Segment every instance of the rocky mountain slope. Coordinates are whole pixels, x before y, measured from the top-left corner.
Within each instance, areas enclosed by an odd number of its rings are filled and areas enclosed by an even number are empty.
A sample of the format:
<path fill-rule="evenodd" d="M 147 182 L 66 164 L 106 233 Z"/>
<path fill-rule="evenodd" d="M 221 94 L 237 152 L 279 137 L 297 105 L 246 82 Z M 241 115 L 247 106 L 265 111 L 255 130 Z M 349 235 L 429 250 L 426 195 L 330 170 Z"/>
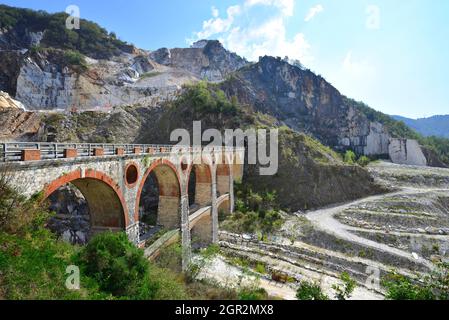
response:
<path fill-rule="evenodd" d="M 258 62 L 238 70 L 234 75 L 221 86 L 230 96 L 236 95 L 241 102 L 255 106 L 256 110 L 272 115 L 294 130 L 304 132 L 315 137 L 325 144 L 337 149 L 342 150 L 350 148 L 360 154 L 381 156 L 388 155 L 389 135 L 387 129 L 379 123 L 369 121 L 365 115 L 356 108 L 348 104 L 346 98 L 324 79 L 307 70 L 292 65 L 282 59 L 265 56 L 261 58 Z"/>

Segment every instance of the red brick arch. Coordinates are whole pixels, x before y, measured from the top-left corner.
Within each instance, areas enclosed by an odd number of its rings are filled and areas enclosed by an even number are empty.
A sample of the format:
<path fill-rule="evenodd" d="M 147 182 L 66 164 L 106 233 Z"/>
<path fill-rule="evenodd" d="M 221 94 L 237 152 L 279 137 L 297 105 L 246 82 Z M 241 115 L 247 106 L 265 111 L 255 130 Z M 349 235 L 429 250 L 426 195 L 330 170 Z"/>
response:
<path fill-rule="evenodd" d="M 158 159 L 152 163 L 143 176 L 137 192 L 136 199 L 135 213 L 134 215 L 135 221 L 139 220 L 140 201 L 143 189 L 148 177 L 151 173 L 161 167 L 169 167 L 176 177 L 176 186 L 172 183 L 165 183 L 159 180 L 158 176 L 159 192 L 160 196 L 166 196 L 181 197 L 181 178 L 177 169 L 175 165 L 171 161 L 163 159 Z"/>
<path fill-rule="evenodd" d="M 120 220 L 122 220 L 124 225 L 120 226 L 121 225 L 120 221 L 116 221 L 116 219 L 109 219 L 107 222 L 118 227 L 123 227 L 125 230 L 130 224 L 127 205 L 121 190 L 117 183 L 105 173 L 91 169 L 86 169 L 83 177 L 81 169 L 79 169 L 64 175 L 46 185 L 44 189 L 44 196 L 46 200 L 50 195 L 61 187 L 70 183 L 74 184 L 83 194 L 88 202 L 89 207 L 99 207 L 104 206 L 105 200 L 111 208 L 115 209 L 114 211 L 120 210 Z M 87 194 L 86 190 L 89 185 L 89 182 L 98 183 L 97 187 L 99 193 L 103 190 L 106 194 L 101 205 L 92 202 L 102 197 L 100 195 Z M 96 212 L 91 212 L 92 216 Z M 110 201 L 108 203 L 107 195 Z"/>
<path fill-rule="evenodd" d="M 186 182 L 186 186 L 187 190 L 186 191 L 188 195 L 188 188 L 190 180 L 191 171 L 195 168 L 196 180 L 198 184 L 198 182 L 203 183 L 212 183 L 212 175 L 210 167 L 208 164 L 204 163 L 205 164 L 191 164 L 186 172 L 187 181 Z"/>

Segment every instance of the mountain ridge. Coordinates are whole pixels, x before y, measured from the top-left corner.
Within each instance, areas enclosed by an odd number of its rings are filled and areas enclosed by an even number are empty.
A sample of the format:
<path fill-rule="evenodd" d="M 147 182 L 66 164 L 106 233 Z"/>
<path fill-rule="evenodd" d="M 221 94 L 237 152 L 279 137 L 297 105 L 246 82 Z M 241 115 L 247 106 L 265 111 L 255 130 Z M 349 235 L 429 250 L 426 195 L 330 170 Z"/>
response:
<path fill-rule="evenodd" d="M 396 115 L 391 116 L 396 120 L 403 121 L 407 125 L 423 135 L 427 137 L 431 136 L 435 136 L 445 138 L 449 138 L 449 115 L 436 115 L 429 117 L 414 119 Z"/>

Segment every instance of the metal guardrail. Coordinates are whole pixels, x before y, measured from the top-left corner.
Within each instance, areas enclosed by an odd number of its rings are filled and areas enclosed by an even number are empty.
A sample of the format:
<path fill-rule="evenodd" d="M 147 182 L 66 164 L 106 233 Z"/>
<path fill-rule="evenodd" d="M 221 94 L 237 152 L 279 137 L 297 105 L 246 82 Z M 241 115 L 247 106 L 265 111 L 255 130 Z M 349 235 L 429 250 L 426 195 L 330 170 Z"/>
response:
<path fill-rule="evenodd" d="M 78 143 L 42 143 L 38 142 L 34 143 L 14 142 L 0 142 L 0 162 L 17 162 L 22 161 L 23 152 L 27 150 L 40 150 L 40 160 L 62 159 L 66 158 L 66 150 L 76 150 L 76 158 L 96 157 L 96 150 L 101 149 L 103 156 L 117 156 L 136 155 L 135 150 L 138 148 L 143 155 L 147 154 L 150 149 L 152 154 L 161 155 L 179 151 L 180 149 L 195 153 L 213 150 L 207 147 L 197 147 L 173 145 L 143 144 L 100 144 Z M 221 147 L 222 151 L 234 151 L 241 148 Z M 116 150 L 120 149 L 124 154 L 118 154 Z M 212 148 L 217 151 L 217 147 Z"/>

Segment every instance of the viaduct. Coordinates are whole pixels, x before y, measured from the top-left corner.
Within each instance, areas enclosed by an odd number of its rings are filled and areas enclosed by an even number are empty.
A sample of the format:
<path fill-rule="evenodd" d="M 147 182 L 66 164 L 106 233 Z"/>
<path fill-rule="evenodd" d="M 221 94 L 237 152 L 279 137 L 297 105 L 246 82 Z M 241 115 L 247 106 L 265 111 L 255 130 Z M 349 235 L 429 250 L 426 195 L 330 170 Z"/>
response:
<path fill-rule="evenodd" d="M 83 195 L 89 207 L 92 234 L 104 231 L 125 231 L 132 242 L 143 248 L 145 241 L 139 236 L 139 218 L 145 191 L 144 186 L 151 173 L 158 186 L 157 224 L 169 231 L 145 252 L 149 258 L 156 256 L 162 247 L 181 239 L 183 251 L 183 269 L 187 268 L 190 262 L 192 239 L 198 239 L 204 244 L 218 243 L 218 213 L 222 211 L 232 213 L 234 209 L 234 181 L 243 178 L 244 149 L 223 147 L 186 147 L 162 145 L 65 144 L 39 143 L 13 143 L 0 143 L 0 169 L 7 174 L 11 185 L 27 197 L 43 192 L 45 199 L 61 187 L 70 184 L 76 187 Z M 189 179 L 193 170 L 195 178 L 193 199 L 189 199 Z"/>

